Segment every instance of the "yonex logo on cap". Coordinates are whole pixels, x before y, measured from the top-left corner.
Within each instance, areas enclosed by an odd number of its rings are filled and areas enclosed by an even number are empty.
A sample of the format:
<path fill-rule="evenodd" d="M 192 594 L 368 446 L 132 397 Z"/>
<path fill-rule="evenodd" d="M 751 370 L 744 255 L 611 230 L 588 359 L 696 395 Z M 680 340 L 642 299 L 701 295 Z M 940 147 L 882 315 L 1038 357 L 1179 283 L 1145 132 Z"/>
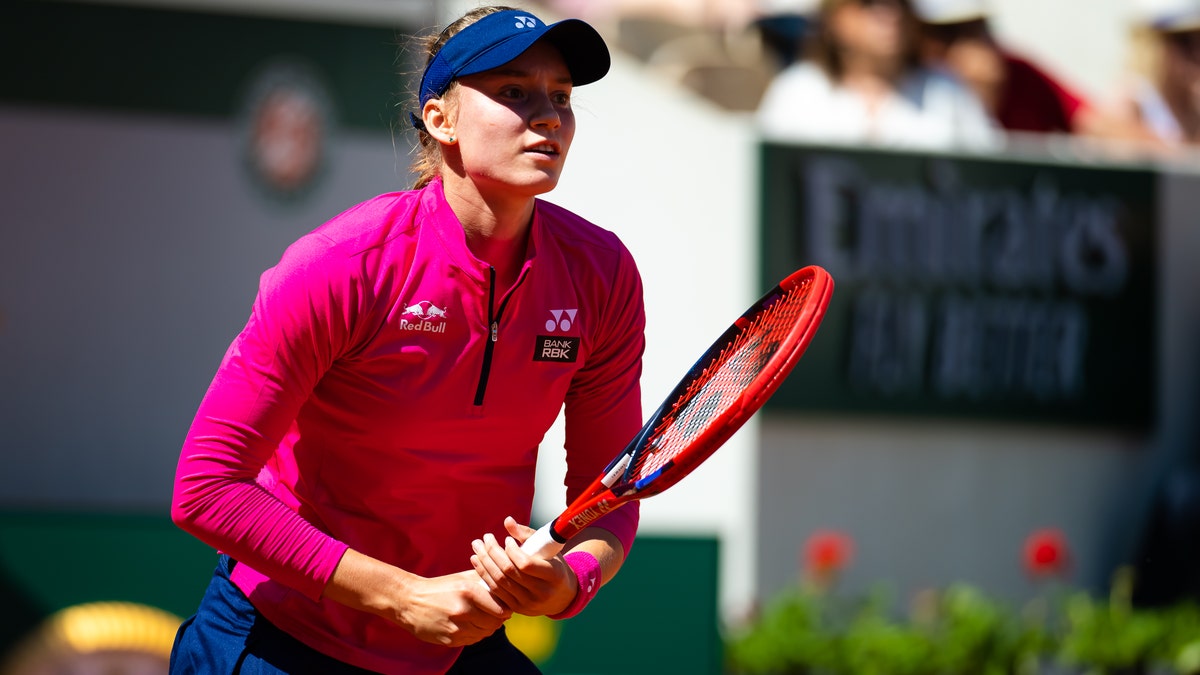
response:
<path fill-rule="evenodd" d="M 534 17 L 528 16 L 517 16 L 515 26 L 517 28 L 533 28 L 537 26 L 537 21 Z"/>

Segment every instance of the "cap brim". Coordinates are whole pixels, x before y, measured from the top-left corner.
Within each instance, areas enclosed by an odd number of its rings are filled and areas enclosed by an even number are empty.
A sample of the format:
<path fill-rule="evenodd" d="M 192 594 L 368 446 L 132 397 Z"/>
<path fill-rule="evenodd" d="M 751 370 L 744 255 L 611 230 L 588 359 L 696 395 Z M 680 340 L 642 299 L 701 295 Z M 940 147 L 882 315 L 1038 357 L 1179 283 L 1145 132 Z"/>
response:
<path fill-rule="evenodd" d="M 544 36 L 560 51 L 571 73 L 573 86 L 585 85 L 597 81 L 604 77 L 611 67 L 611 57 L 607 46 L 603 38 L 590 24 L 577 19 L 567 19 L 551 25 Z"/>
<path fill-rule="evenodd" d="M 576 19 L 567 19 L 545 26 L 542 30 L 523 32 L 507 40 L 475 58 L 470 65 L 459 71 L 458 76 L 476 74 L 504 65 L 521 55 L 534 44 L 544 38 L 559 50 L 570 72 L 573 85 L 578 86 L 598 81 L 607 73 L 611 65 L 611 59 L 606 43 L 597 31 L 586 22 Z"/>

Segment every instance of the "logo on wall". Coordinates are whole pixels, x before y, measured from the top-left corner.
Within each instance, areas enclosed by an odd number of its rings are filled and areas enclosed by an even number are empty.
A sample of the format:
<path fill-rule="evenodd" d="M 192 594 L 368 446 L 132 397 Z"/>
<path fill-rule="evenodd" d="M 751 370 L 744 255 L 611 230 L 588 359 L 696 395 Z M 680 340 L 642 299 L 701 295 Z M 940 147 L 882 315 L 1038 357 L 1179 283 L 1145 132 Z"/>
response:
<path fill-rule="evenodd" d="M 331 96 L 312 67 L 295 60 L 282 59 L 266 63 L 252 76 L 245 98 L 240 122 L 242 154 L 252 180 L 272 196 L 288 200 L 300 198 L 312 191 L 327 167 L 331 132 L 333 121 Z"/>

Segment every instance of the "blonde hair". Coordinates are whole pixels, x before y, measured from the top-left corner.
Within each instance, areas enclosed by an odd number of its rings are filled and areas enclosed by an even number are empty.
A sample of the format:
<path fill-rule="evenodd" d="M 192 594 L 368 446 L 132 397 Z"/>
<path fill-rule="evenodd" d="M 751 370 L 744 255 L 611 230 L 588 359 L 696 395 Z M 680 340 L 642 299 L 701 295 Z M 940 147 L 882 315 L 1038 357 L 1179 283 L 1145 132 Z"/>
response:
<path fill-rule="evenodd" d="M 441 144 L 424 129 L 417 129 L 419 145 L 411 169 L 416 175 L 413 189 L 421 189 L 440 175 L 443 161 Z M 484 17 L 498 12 L 514 9 L 506 6 L 484 6 L 470 10 L 461 17 L 448 25 L 441 33 L 420 38 L 418 43 L 421 50 L 426 56 L 425 65 L 429 63 L 450 38 Z M 454 110 L 458 84 L 456 79 L 440 97 L 447 102 L 449 110 Z M 420 90 L 416 94 L 417 116 L 421 116 L 420 99 Z"/>

